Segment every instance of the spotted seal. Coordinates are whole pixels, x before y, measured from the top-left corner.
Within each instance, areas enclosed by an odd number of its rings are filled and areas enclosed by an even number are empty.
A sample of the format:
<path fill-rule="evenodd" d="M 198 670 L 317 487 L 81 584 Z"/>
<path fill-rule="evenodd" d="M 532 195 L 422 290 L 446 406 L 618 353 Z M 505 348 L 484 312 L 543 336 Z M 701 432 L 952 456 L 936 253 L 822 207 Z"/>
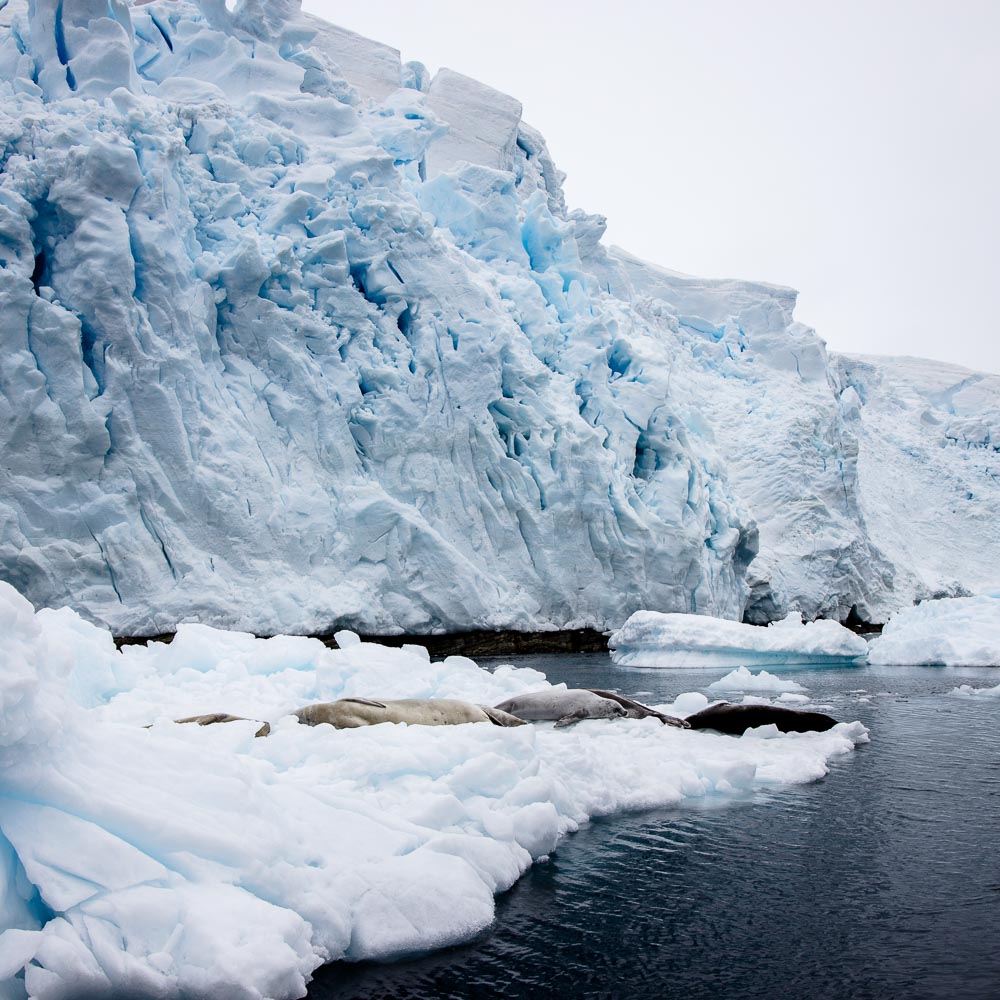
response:
<path fill-rule="evenodd" d="M 294 713 L 300 722 L 311 726 L 329 724 L 339 729 L 355 728 L 388 722 L 430 726 L 452 725 L 487 722 L 502 727 L 519 726 L 525 724 L 522 720 L 499 710 L 462 701 L 447 699 L 416 699 L 378 700 L 356 697 L 349 697 L 332 702 L 307 705 Z"/>
<path fill-rule="evenodd" d="M 605 719 L 626 717 L 628 713 L 625 705 L 614 699 L 597 694 L 587 689 L 569 689 L 553 688 L 514 696 L 495 706 L 497 710 L 509 713 L 525 721 L 556 721 L 556 727 L 564 727 L 585 719 Z"/>

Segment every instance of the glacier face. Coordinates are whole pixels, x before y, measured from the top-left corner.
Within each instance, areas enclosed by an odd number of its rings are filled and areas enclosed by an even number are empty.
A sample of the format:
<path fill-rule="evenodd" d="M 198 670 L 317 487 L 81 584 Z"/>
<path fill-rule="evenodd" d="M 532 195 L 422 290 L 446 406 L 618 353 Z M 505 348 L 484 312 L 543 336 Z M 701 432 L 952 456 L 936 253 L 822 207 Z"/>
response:
<path fill-rule="evenodd" d="M 0 574 L 38 605 L 69 605 L 119 633 L 156 633 L 189 619 L 265 632 L 327 630 L 339 624 L 374 633 L 469 628 L 617 627 L 639 607 L 767 621 L 786 612 L 877 620 L 921 590 L 911 555 L 875 542 L 868 528 L 880 467 L 867 494 L 858 481 L 864 414 L 814 332 L 793 320 L 794 292 L 770 285 L 689 279 L 602 246 L 603 219 L 567 209 L 554 163 L 516 101 L 457 73 L 401 63 L 395 50 L 299 13 L 298 4 L 177 0 L 39 3 L 7 0 L 0 9 L 0 332 L 5 361 L 0 380 Z"/>
<path fill-rule="evenodd" d="M 832 355 L 834 375 L 842 408 L 858 442 L 858 501 L 872 540 L 897 569 L 894 590 L 896 609 L 918 600 L 988 593 L 1000 586 L 1000 488 L 1000 376 L 921 359 Z"/>

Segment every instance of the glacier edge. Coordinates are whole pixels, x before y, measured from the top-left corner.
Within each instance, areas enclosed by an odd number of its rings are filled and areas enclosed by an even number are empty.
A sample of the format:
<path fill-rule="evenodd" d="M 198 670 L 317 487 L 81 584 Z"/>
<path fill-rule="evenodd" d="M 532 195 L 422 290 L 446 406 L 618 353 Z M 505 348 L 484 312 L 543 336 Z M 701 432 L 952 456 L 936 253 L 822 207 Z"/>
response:
<path fill-rule="evenodd" d="M 566 207 L 559 170 L 514 100 L 447 69 L 431 78 L 419 64 L 401 65 L 397 51 L 299 14 L 297 4 L 166 2 L 103 5 L 67 0 L 56 9 L 12 0 L 0 12 L 0 336 L 7 360 L 0 376 L 0 574 L 38 606 L 68 605 L 119 634 L 157 634 L 189 619 L 262 633 L 327 631 L 344 626 L 367 632 L 616 627 L 641 607 L 763 622 L 786 613 L 877 621 L 913 598 L 977 585 L 947 571 L 926 574 L 877 530 L 880 486 L 862 483 L 870 434 L 840 364 L 792 314 L 795 292 L 769 285 L 686 278 L 602 245 L 603 219 Z"/>

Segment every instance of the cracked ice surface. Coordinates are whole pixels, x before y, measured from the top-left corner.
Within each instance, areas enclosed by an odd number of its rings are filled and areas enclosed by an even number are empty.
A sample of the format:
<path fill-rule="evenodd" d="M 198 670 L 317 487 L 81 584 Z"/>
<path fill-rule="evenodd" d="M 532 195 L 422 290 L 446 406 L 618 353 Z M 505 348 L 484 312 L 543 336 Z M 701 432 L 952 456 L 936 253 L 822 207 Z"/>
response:
<path fill-rule="evenodd" d="M 492 922 L 495 896 L 591 816 L 747 792 L 762 785 L 817 781 L 835 758 L 868 738 L 860 723 L 842 724 L 827 733 L 775 735 L 764 730 L 739 738 L 666 728 L 654 720 L 589 721 L 559 732 L 548 724 L 507 729 L 481 724 L 439 728 L 393 725 L 341 731 L 300 725 L 286 712 L 306 701 L 348 694 L 460 697 L 487 704 L 547 684 L 538 672 L 507 667 L 490 674 L 460 656 L 433 664 L 424 651 L 357 643 L 332 651 L 315 640 L 290 637 L 263 639 L 196 626 L 183 626 L 173 644 L 115 650 L 111 637 L 69 611 L 37 613 L 5 583 L 0 588 L 0 840 L 0 968 L 6 996 L 56 998 L 102 988 L 202 996 L 289 997 L 302 995 L 311 971 L 323 961 L 380 958 L 443 946 L 472 936 Z M 254 739 L 254 721 L 203 727 L 173 724 L 173 716 L 218 709 L 269 718 L 274 728 L 269 738 Z"/>

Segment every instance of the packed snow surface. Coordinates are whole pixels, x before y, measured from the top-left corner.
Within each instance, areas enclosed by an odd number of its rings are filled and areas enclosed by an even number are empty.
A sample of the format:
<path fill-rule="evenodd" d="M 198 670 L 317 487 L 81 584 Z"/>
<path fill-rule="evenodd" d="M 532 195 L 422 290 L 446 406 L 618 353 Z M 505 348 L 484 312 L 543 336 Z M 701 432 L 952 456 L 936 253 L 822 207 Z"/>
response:
<path fill-rule="evenodd" d="M 835 621 L 825 620 L 804 623 L 797 612 L 765 628 L 698 615 L 639 611 L 632 615 L 622 628 L 612 634 L 609 640 L 613 662 L 625 667 L 647 667 L 774 666 L 816 664 L 845 665 L 864 660 L 868 647 L 864 640 Z M 725 679 L 751 680 L 750 671 L 736 671 Z"/>
<path fill-rule="evenodd" d="M 517 101 L 457 72 L 401 63 L 396 50 L 300 13 L 297 0 L 157 0 L 151 3 L 0 0 L 0 574 L 39 606 L 69 605 L 120 634 L 158 634 L 187 619 L 267 633 L 352 628 L 370 633 L 481 628 L 617 627 L 639 607 L 765 622 L 787 613 L 878 621 L 915 599 L 974 588 L 1000 526 L 995 476 L 1000 380 L 967 372 L 936 379 L 918 366 L 828 358 L 822 340 L 793 317 L 794 291 L 757 282 L 701 280 L 656 267 L 602 244 L 603 218 L 566 207 L 559 171 Z M 896 531 L 891 520 L 902 496 L 921 530 Z"/>
<path fill-rule="evenodd" d="M 974 597 L 931 600 L 895 613 L 885 627 L 880 637 L 871 642 L 868 661 L 875 664 L 900 664 L 966 666 L 1000 666 L 1000 588 L 991 594 Z"/>
<path fill-rule="evenodd" d="M 295 636 L 261 639 L 197 625 L 182 626 L 173 643 L 115 649 L 110 636 L 68 611 L 38 613 L 6 584 L 0 587 L 0 918 L 0 967 L 7 996 L 59 997 L 104 989 L 235 997 L 298 997 L 315 966 L 336 959 L 382 958 L 434 948 L 471 937 L 493 920 L 494 897 L 593 815 L 741 794 L 763 785 L 814 781 L 825 775 L 830 760 L 868 738 L 860 723 L 841 724 L 828 733 L 778 736 L 766 729 L 739 739 L 666 727 L 655 720 L 585 721 L 564 731 L 542 723 L 505 730 L 485 723 L 437 728 L 390 724 L 344 731 L 301 725 L 287 713 L 303 704 L 348 695 L 458 698 L 488 705 L 548 684 L 537 671 L 503 666 L 490 674 L 461 656 L 433 664 L 421 648 L 391 649 L 341 635 L 341 650 Z M 254 720 L 207 727 L 174 724 L 171 719 L 218 710 L 272 722 L 271 736 L 254 739 Z M 696 692 L 677 698 L 672 709 L 695 711 L 708 700 Z"/>

